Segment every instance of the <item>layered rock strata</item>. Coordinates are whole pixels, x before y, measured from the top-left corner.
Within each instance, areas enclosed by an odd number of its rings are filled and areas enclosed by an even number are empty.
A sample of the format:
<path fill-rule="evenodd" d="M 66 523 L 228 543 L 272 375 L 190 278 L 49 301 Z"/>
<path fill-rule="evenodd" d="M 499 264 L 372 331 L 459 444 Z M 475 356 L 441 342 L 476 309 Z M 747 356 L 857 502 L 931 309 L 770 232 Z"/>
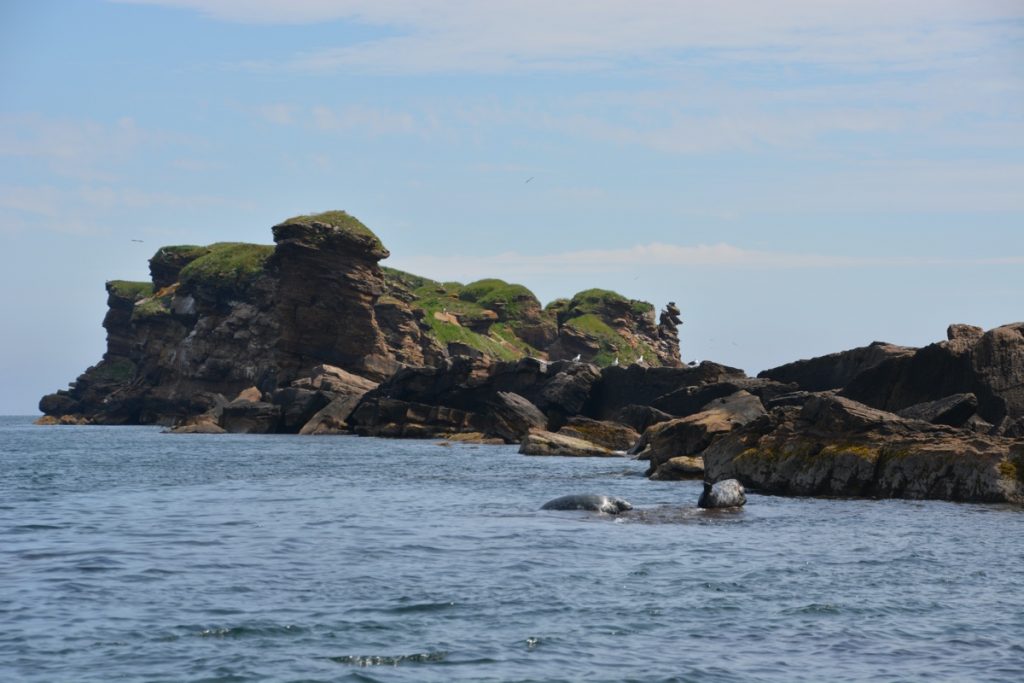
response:
<path fill-rule="evenodd" d="M 42 398 L 39 409 L 56 422 L 115 424 L 180 423 L 222 408 L 220 401 L 252 385 L 267 396 L 310 374 L 316 366 L 330 365 L 379 383 L 404 367 L 438 367 L 451 357 L 471 356 L 485 364 L 527 357 L 557 357 L 578 342 L 587 347 L 586 358 L 599 364 L 681 365 L 674 325 L 678 311 L 656 325 L 653 306 L 601 290 L 589 290 L 546 310 L 527 288 L 493 279 L 469 284 L 442 283 L 380 266 L 388 251 L 367 227 L 347 213 L 338 211 L 289 219 L 273 227 L 274 246 L 235 243 L 161 248 L 150 261 L 152 283 L 108 282 L 107 350 L 101 362 L 85 371 L 69 388 Z M 251 429 L 295 430 L 297 421 L 286 404 L 305 400 L 303 393 L 292 391 L 272 404 L 283 408 L 282 423 L 266 417 Z M 229 418 L 241 408 L 228 408 L 228 424 L 249 424 Z"/>

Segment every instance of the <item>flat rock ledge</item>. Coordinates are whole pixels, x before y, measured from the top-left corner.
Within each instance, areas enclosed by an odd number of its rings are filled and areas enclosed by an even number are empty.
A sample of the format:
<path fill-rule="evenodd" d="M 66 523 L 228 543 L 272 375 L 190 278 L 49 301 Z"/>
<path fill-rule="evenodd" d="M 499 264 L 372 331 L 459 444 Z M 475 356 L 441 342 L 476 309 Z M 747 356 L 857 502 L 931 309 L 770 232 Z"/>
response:
<path fill-rule="evenodd" d="M 704 462 L 702 456 L 677 456 L 669 459 L 656 468 L 649 478 L 653 480 L 668 481 L 702 479 L 705 473 Z"/>
<path fill-rule="evenodd" d="M 622 457 L 624 454 L 576 437 L 545 431 L 531 431 L 521 442 L 519 453 L 526 455 L 547 456 L 592 457 Z"/>

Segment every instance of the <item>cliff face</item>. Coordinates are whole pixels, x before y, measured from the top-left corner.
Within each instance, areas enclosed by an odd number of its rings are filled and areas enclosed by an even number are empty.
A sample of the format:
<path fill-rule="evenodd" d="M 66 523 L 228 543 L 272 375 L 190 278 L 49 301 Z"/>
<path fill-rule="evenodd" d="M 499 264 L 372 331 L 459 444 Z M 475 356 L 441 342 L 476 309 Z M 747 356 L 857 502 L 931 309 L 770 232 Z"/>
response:
<path fill-rule="evenodd" d="M 603 366 L 611 363 L 679 366 L 678 310 L 670 305 L 657 326 L 652 306 L 600 290 L 590 290 L 545 310 L 527 288 L 493 279 L 469 284 L 441 283 L 378 265 L 389 253 L 374 234 L 351 215 L 338 211 L 289 219 L 273 227 L 274 246 L 235 243 L 161 248 L 150 261 L 152 283 L 108 282 L 107 351 L 100 363 L 86 370 L 69 388 L 44 397 L 39 408 L 47 415 L 67 421 L 86 421 L 104 424 L 169 423 L 205 412 L 252 386 L 264 396 L 312 374 L 315 366 L 330 365 L 377 382 L 405 366 L 434 367 L 454 356 L 468 356 L 485 363 L 531 356 L 558 359 L 577 355 Z"/>

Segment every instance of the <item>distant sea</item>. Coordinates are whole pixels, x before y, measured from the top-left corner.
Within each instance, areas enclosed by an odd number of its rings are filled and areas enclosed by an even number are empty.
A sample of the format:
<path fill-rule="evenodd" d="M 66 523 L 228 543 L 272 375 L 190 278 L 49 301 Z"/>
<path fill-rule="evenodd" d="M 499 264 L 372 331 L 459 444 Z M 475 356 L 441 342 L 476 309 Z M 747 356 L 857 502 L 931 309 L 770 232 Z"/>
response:
<path fill-rule="evenodd" d="M 697 510 L 698 482 L 651 482 L 642 477 L 645 464 L 624 459 L 537 458 L 518 455 L 514 446 L 455 445 L 349 437 L 169 435 L 148 427 L 35 427 L 27 417 L 0 418 L 0 681 L 412 681 L 1023 681 L 1024 677 L 1024 511 L 1020 507 L 936 502 L 795 499 L 753 495 L 740 513 Z M 583 512 L 539 511 L 545 500 L 576 492 L 610 493 L 629 499 L 637 509 L 618 518 Z"/>

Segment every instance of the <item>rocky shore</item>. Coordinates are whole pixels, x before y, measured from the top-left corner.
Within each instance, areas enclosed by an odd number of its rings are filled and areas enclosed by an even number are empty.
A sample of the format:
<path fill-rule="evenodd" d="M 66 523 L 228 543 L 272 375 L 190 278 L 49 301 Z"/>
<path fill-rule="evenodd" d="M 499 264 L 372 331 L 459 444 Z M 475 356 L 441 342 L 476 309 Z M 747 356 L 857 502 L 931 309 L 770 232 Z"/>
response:
<path fill-rule="evenodd" d="M 706 361 L 690 368 L 679 361 L 679 309 L 670 302 L 656 319 L 654 306 L 595 288 L 543 306 L 526 287 L 497 280 L 441 283 L 378 265 L 389 253 L 369 229 L 343 211 L 292 218 L 273 227 L 274 246 L 229 243 L 161 248 L 150 261 L 151 282 L 108 281 L 107 352 L 68 388 L 42 398 L 43 424 L 163 424 L 175 432 L 337 434 L 411 438 L 490 440 L 520 444 L 523 454 L 641 458 L 653 479 L 737 479 L 750 490 L 785 495 L 893 497 L 1024 503 L 1024 322 L 984 331 L 967 325 L 950 325 L 946 340 L 918 349 L 881 343 L 780 366 L 750 378 L 737 369 Z"/>

